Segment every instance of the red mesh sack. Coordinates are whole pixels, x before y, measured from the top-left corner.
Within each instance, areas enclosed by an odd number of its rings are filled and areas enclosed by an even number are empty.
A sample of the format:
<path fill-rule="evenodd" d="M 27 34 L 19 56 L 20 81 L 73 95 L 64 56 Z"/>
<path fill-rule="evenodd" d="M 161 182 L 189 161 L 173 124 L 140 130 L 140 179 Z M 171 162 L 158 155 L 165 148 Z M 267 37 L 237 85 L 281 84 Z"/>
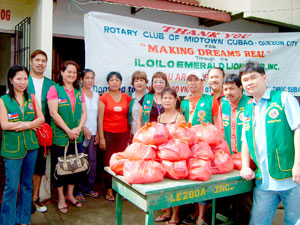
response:
<path fill-rule="evenodd" d="M 212 145 L 212 149 L 214 153 L 218 151 L 222 151 L 230 155 L 231 155 L 231 153 L 229 147 L 229 146 L 226 140 L 222 139 L 217 145 L 213 146 Z"/>
<path fill-rule="evenodd" d="M 158 149 L 157 154 L 160 159 L 172 161 L 176 161 L 183 160 L 187 159 L 191 157 L 191 152 L 189 146 L 186 142 L 181 142 L 180 140 L 176 139 L 171 139 L 166 143 L 158 146 Z"/>
<path fill-rule="evenodd" d="M 155 145 L 159 145 L 164 143 L 167 142 L 170 137 L 169 131 L 168 130 L 165 125 L 155 122 L 151 122 L 153 123 L 146 123 L 146 125 L 140 128 L 135 134 L 133 140 L 133 142 L 140 142 L 146 144 Z"/>
<path fill-rule="evenodd" d="M 109 164 L 110 165 L 110 169 L 114 172 L 119 175 L 123 175 L 123 167 L 125 162 L 129 160 L 125 158 L 122 153 L 115 153 L 111 156 Z"/>
<path fill-rule="evenodd" d="M 205 159 L 194 158 L 190 158 L 188 161 L 188 175 L 186 179 L 191 180 L 206 181 L 210 178 L 212 174 L 211 165 L 210 161 L 204 160 Z"/>
<path fill-rule="evenodd" d="M 125 180 L 130 184 L 142 184 L 146 183 L 159 182 L 163 180 L 166 172 L 163 166 L 159 163 L 155 161 L 151 160 L 128 160 L 124 165 L 123 171 Z"/>
<path fill-rule="evenodd" d="M 211 145 L 217 145 L 222 139 L 223 135 L 222 131 L 217 128 L 212 124 L 208 123 L 201 123 L 203 124 L 191 126 L 193 127 L 192 128 L 196 133 L 196 134 L 198 141 L 202 142 L 206 142 Z"/>
<path fill-rule="evenodd" d="M 156 151 L 154 150 L 156 147 L 157 146 L 143 144 L 143 143 L 142 143 L 137 142 L 133 143 L 128 146 L 127 147 L 123 153 L 122 153 L 125 158 L 133 160 L 136 159 L 150 159 L 155 160 L 156 158 Z"/>
<path fill-rule="evenodd" d="M 191 147 L 192 157 L 197 158 L 201 158 L 205 159 L 206 158 L 210 161 L 214 159 L 214 154 L 209 144 L 205 142 L 198 142 Z"/>
<path fill-rule="evenodd" d="M 231 172 L 233 169 L 234 171 L 234 165 L 232 157 L 229 154 L 222 151 L 218 151 L 216 152 L 215 153 L 215 157 L 213 161 L 211 162 L 212 172 L 214 174 L 221 174 Z"/>
<path fill-rule="evenodd" d="M 241 152 L 236 153 L 232 154 L 232 156 L 234 164 L 234 169 L 239 170 L 241 170 L 242 166 L 242 161 Z M 250 167 L 253 171 L 256 167 L 256 165 L 254 161 L 250 158 Z"/>
<path fill-rule="evenodd" d="M 190 146 L 194 144 L 195 143 L 197 139 L 195 131 L 190 128 L 187 123 L 183 122 L 185 123 L 175 124 L 167 124 L 166 128 L 167 127 L 171 136 L 171 137 L 181 140 L 183 142 L 187 142 Z"/>
<path fill-rule="evenodd" d="M 188 174 L 188 172 L 186 160 L 184 160 L 173 162 L 165 160 L 162 160 L 161 165 L 165 168 L 166 172 L 166 177 L 173 179 L 184 179 Z"/>

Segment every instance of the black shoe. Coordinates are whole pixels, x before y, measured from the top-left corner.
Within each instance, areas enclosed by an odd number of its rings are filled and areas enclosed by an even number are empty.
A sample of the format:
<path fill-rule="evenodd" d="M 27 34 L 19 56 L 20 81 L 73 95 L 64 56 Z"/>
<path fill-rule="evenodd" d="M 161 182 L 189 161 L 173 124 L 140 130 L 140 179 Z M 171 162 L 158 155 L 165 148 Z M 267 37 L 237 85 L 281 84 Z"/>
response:
<path fill-rule="evenodd" d="M 34 205 L 32 203 L 31 208 L 31 214 L 35 213 L 36 209 Z"/>
<path fill-rule="evenodd" d="M 196 220 L 197 219 L 194 219 L 190 216 L 188 217 L 181 222 L 188 225 L 191 224 L 195 224 Z"/>

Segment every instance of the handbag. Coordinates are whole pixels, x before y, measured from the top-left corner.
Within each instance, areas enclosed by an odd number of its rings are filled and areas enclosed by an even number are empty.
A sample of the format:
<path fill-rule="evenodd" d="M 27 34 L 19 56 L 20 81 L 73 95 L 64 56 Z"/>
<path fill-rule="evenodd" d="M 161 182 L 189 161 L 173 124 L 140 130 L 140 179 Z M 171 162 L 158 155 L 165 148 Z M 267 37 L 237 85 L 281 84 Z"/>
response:
<path fill-rule="evenodd" d="M 52 141 L 53 133 L 50 125 L 44 122 L 40 125 L 40 126 L 36 128 L 36 133 L 39 145 L 44 147 L 44 155 L 48 154 L 47 153 L 47 148 L 45 147 L 48 147 L 52 145 Z M 35 112 L 35 119 L 37 118 L 36 111 L 35 103 L 35 99 L 33 94 L 31 94 L 32 99 L 33 103 L 33 107 Z"/>
<path fill-rule="evenodd" d="M 75 140 L 75 154 L 71 154 L 67 155 L 67 151 L 69 146 L 69 141 L 65 147 L 64 152 L 64 156 L 62 156 L 58 157 L 58 162 L 56 165 L 56 174 L 61 176 L 73 174 L 81 172 L 88 170 L 89 172 L 89 164 L 87 158 L 88 155 L 83 153 L 78 153 L 77 145 Z"/>

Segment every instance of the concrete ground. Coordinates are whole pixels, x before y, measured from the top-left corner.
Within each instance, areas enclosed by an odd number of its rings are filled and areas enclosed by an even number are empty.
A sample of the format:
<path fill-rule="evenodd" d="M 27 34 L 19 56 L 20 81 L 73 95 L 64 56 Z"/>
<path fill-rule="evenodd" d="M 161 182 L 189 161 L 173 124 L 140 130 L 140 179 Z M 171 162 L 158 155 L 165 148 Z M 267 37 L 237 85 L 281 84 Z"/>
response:
<path fill-rule="evenodd" d="M 109 202 L 104 199 L 103 189 L 102 185 L 96 185 L 95 190 L 101 193 L 100 198 L 96 199 L 87 196 L 82 208 L 77 208 L 70 206 L 67 214 L 63 214 L 58 211 L 57 206 L 57 202 L 53 201 L 50 201 L 46 204 L 48 208 L 48 212 L 44 213 L 40 213 L 36 212 L 32 215 L 31 224 L 36 225 L 103 225 L 115 225 L 115 203 Z M 129 201 L 123 200 L 123 225 L 141 225 L 145 224 L 144 219 L 144 212 Z M 284 211 L 283 209 L 278 209 L 274 219 L 272 225 L 283 225 Z M 162 213 L 155 211 L 154 218 Z M 155 223 L 154 221 L 154 225 L 162 225 L 165 223 Z"/>

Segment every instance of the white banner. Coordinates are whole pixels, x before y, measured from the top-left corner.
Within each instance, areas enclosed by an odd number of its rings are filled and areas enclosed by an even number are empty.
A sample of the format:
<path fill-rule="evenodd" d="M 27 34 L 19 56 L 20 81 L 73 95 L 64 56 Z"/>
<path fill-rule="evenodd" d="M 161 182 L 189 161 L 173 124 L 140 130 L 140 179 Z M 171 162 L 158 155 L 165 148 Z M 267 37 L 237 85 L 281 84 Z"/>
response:
<path fill-rule="evenodd" d="M 215 67 L 222 67 L 226 74 L 237 73 L 243 64 L 248 60 L 254 60 L 262 63 L 266 71 L 268 84 L 272 89 L 287 91 L 296 96 L 300 95 L 300 48 L 299 43 L 300 33 L 237 33 L 203 30 L 152 22 L 121 16 L 96 12 L 90 12 L 84 16 L 86 67 L 92 69 L 96 72 L 96 81 L 94 89 L 100 93 L 107 91 L 106 75 L 112 71 L 119 71 L 123 77 L 122 91 L 129 93 L 134 91 L 131 85 L 131 76 L 134 71 L 139 70 L 146 72 L 150 81 L 154 72 L 161 71 L 166 73 L 172 87 L 176 89 L 181 96 L 187 95 L 188 91 L 186 85 L 186 74 L 192 70 L 199 70 L 206 75 L 209 69 Z M 206 83 L 205 92 L 212 92 Z"/>

